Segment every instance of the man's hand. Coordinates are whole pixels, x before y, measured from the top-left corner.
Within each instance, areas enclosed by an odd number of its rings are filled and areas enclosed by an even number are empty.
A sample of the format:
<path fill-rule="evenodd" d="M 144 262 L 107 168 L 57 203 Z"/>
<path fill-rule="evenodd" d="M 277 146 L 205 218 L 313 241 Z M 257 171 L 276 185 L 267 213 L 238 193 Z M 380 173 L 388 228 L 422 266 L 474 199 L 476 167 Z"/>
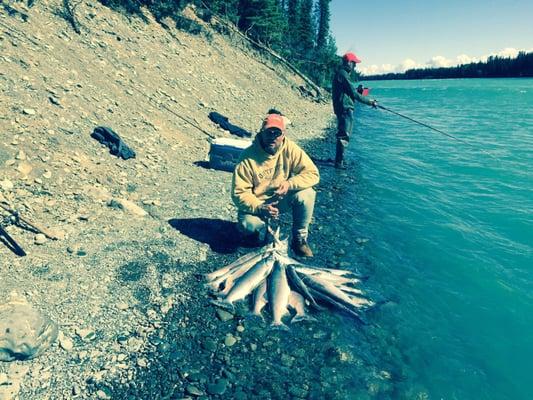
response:
<path fill-rule="evenodd" d="M 275 206 L 277 206 L 278 202 L 272 202 L 274 203 L 264 204 L 260 207 L 260 214 L 265 217 L 269 218 L 278 219 L 279 217 L 279 209 Z"/>
<path fill-rule="evenodd" d="M 285 196 L 288 192 L 290 187 L 290 185 L 288 181 L 283 181 L 279 186 L 277 190 L 273 193 L 276 195 L 280 197 L 281 197 Z"/>
<path fill-rule="evenodd" d="M 377 105 L 378 101 L 376 100 L 372 100 L 372 104 L 370 105 L 374 108 L 377 108 Z"/>

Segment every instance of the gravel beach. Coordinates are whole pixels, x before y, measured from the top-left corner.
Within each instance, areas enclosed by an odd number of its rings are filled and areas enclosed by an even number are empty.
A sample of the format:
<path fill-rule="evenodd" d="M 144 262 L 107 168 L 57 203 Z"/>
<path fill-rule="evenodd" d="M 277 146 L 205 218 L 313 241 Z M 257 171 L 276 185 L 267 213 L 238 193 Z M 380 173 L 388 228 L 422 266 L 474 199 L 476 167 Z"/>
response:
<path fill-rule="evenodd" d="M 31 9 L 16 2 L 17 13 L 9 15 L 0 8 L 0 26 L 4 33 L 0 40 L 0 97 L 4 110 L 0 118 L 0 200 L 5 201 L 22 216 L 50 230 L 60 240 L 51 240 L 14 224 L 8 213 L 0 213 L 5 229 L 27 251 L 27 257 L 18 257 L 5 246 L 0 246 L 0 305 L 16 293 L 57 323 L 60 336 L 44 354 L 30 361 L 0 362 L 0 399 L 140 398 L 275 398 L 324 396 L 331 388 L 319 385 L 301 366 L 317 364 L 325 351 L 322 338 L 308 349 L 309 337 L 328 335 L 316 327 L 297 326 L 291 336 L 264 335 L 265 323 L 247 320 L 245 313 L 227 316 L 216 310 L 202 284 L 202 275 L 250 250 L 239 248 L 233 233 L 236 212 L 229 195 L 232 174 L 208 168 L 209 137 L 232 137 L 206 118 L 212 110 L 227 116 L 231 122 L 255 133 L 268 109 L 277 108 L 292 120 L 287 134 L 318 158 L 328 158 L 334 147 L 328 133 L 332 123 L 331 106 L 301 96 L 299 79 L 235 38 L 218 34 L 215 28 L 201 21 L 203 31 L 197 36 L 159 25 L 147 15 L 147 23 L 136 17 L 127 18 L 98 4 L 81 3 L 77 11 L 83 34 L 77 35 L 58 14 L 60 1 L 39 1 Z M 135 159 L 119 160 L 89 135 L 96 126 L 110 126 L 137 154 Z M 331 360 L 338 360 L 337 350 L 331 350 Z M 326 250 L 322 260 L 330 259 Z"/>

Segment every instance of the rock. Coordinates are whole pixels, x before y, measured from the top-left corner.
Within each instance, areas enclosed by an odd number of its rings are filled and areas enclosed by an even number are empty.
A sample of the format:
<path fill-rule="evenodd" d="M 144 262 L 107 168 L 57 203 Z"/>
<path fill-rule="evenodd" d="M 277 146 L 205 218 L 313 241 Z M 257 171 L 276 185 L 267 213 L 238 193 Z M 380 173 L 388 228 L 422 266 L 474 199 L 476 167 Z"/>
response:
<path fill-rule="evenodd" d="M 228 347 L 230 347 L 234 345 L 237 341 L 237 339 L 230 333 L 228 333 L 225 338 L 224 340 L 224 344 Z"/>
<path fill-rule="evenodd" d="M 217 348 L 217 346 L 216 342 L 210 339 L 206 339 L 202 344 L 202 347 L 206 350 L 210 352 L 215 352 Z"/>
<path fill-rule="evenodd" d="M 220 308 L 219 308 L 216 310 L 217 316 L 221 321 L 228 321 L 234 318 L 234 315 L 227 311 Z"/>
<path fill-rule="evenodd" d="M 33 169 L 32 165 L 26 162 L 22 162 L 18 165 L 17 169 L 21 174 L 26 175 L 30 174 Z"/>
<path fill-rule="evenodd" d="M 106 392 L 102 390 L 98 390 L 96 393 L 97 398 L 103 400 L 105 400 L 110 399 L 110 398 Z"/>
<path fill-rule="evenodd" d="M 38 245 L 42 245 L 46 243 L 47 241 L 47 239 L 45 235 L 43 234 L 36 234 L 34 239 L 34 243 Z"/>
<path fill-rule="evenodd" d="M 78 244 L 74 244 L 74 245 L 67 247 L 67 252 L 71 254 L 78 255 L 76 256 L 83 257 L 87 255 L 87 253 L 85 249 L 84 249 L 79 245 Z"/>
<path fill-rule="evenodd" d="M 244 332 L 245 329 L 244 326 L 240 325 L 239 324 L 236 328 L 237 332 L 241 333 Z"/>
<path fill-rule="evenodd" d="M 21 150 L 17 153 L 16 158 L 18 160 L 22 160 L 20 161 L 26 160 L 26 156 L 24 152 L 24 151 Z"/>
<path fill-rule="evenodd" d="M 304 399 L 307 398 L 309 392 L 309 388 L 306 384 L 302 386 L 293 386 L 289 387 L 289 393 L 292 397 Z"/>
<path fill-rule="evenodd" d="M 245 400 L 249 398 L 246 394 L 246 393 L 239 389 L 233 395 L 233 399 L 236 400 Z"/>
<path fill-rule="evenodd" d="M 148 365 L 148 361 L 144 358 L 139 358 L 137 361 L 137 366 L 141 367 L 142 368 L 146 368 Z"/>
<path fill-rule="evenodd" d="M 52 175 L 51 171 L 48 171 L 48 170 L 44 172 L 42 176 L 42 177 L 46 179 L 50 179 L 52 176 Z"/>
<path fill-rule="evenodd" d="M 73 342 L 70 338 L 66 336 L 61 332 L 60 332 L 58 340 L 59 340 L 59 343 L 60 347 L 66 351 L 70 351 L 72 350 L 74 346 Z"/>
<path fill-rule="evenodd" d="M 6 179 L 2 180 L 4 181 L 0 181 L 0 186 L 3 190 L 8 191 L 12 190 L 14 187 L 13 183 L 10 181 Z"/>
<path fill-rule="evenodd" d="M 24 109 L 23 110 L 23 114 L 28 115 L 35 115 L 36 113 L 36 111 L 34 109 L 26 108 Z"/>
<path fill-rule="evenodd" d="M 116 304 L 117 309 L 123 311 L 128 309 L 129 307 L 130 306 L 126 303 L 124 302 L 120 302 Z"/>
<path fill-rule="evenodd" d="M 113 198 L 108 204 L 110 207 L 124 210 L 134 215 L 142 217 L 148 215 L 146 211 L 131 201 L 119 198 Z"/>
<path fill-rule="evenodd" d="M 71 391 L 72 395 L 77 396 L 81 394 L 81 389 L 79 385 L 75 383 L 74 383 Z"/>
<path fill-rule="evenodd" d="M 225 379 L 219 379 L 216 383 L 208 384 L 207 387 L 207 391 L 209 394 L 216 395 L 221 395 L 225 392 L 228 385 L 228 381 Z"/>
<path fill-rule="evenodd" d="M 87 342 L 87 341 L 91 341 L 95 339 L 96 335 L 94 331 L 91 329 L 84 329 L 78 328 L 76 329 L 76 333 L 80 338 L 80 339 Z"/>
<path fill-rule="evenodd" d="M 196 396 L 203 396 L 205 393 L 197 387 L 193 385 L 188 385 L 186 388 L 186 392 L 189 394 Z"/>
<path fill-rule="evenodd" d="M 57 325 L 46 316 L 33 308 L 28 302 L 21 298 L 17 298 L 12 300 L 8 303 L 0 305 L 0 361 L 12 361 L 16 359 L 31 359 L 40 355 L 57 339 L 58 333 Z"/>

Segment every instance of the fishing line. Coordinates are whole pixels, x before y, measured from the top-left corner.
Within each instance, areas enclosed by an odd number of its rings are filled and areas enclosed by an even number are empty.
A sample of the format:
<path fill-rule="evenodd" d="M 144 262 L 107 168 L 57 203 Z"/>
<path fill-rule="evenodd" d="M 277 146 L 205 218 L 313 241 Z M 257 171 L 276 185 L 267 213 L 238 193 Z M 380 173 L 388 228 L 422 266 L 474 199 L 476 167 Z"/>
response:
<path fill-rule="evenodd" d="M 429 125 L 397 112 L 381 105 L 375 105 L 379 108 L 406 119 L 413 122 L 437 132 L 445 136 L 453 139 L 468 145 L 474 148 L 475 146 L 468 142 L 455 136 L 433 127 Z M 495 159 L 498 159 L 483 149 L 476 149 L 486 154 Z"/>

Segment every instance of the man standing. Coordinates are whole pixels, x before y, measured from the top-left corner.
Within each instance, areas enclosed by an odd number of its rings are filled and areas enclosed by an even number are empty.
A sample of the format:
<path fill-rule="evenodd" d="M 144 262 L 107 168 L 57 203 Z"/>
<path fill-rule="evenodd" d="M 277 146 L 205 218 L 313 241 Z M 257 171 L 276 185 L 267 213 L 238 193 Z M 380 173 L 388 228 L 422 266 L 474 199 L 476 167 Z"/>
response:
<path fill-rule="evenodd" d="M 312 257 L 313 254 L 307 242 L 308 229 L 313 213 L 316 193 L 312 187 L 319 182 L 319 173 L 317 168 L 306 153 L 297 145 L 286 137 L 286 129 L 284 117 L 278 114 L 269 114 L 266 118 L 252 145 L 244 150 L 233 174 L 232 189 L 232 198 L 238 209 L 238 229 L 246 237 L 255 236 L 258 240 L 260 232 L 265 231 L 265 220 L 278 218 L 281 212 L 291 210 L 293 219 L 291 247 L 298 256 Z"/>
<path fill-rule="evenodd" d="M 339 67 L 334 76 L 332 84 L 332 96 L 334 112 L 337 118 L 336 150 L 335 167 L 341 169 L 345 169 L 344 158 L 344 151 L 349 142 L 349 137 L 352 131 L 354 118 L 353 113 L 354 111 L 355 101 L 372 106 L 376 109 L 377 105 L 377 100 L 370 100 L 358 93 L 355 84 L 349 76 L 354 73 L 356 64 L 362 62 L 354 53 L 348 52 L 342 58 L 342 63 Z"/>

